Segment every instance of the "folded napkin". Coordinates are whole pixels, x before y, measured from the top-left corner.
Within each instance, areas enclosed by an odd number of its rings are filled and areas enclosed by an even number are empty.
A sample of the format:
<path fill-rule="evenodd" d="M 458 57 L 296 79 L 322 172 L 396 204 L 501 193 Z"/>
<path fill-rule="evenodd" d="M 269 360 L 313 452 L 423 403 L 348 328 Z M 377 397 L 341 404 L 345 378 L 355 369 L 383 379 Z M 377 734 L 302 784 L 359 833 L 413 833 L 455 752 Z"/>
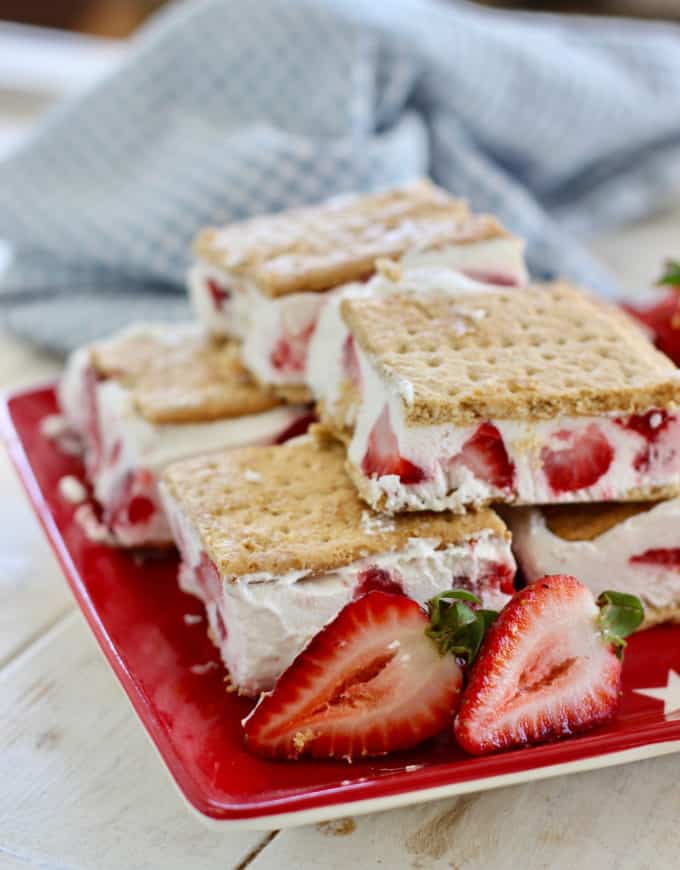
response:
<path fill-rule="evenodd" d="M 0 162 L 0 237 L 11 241 L 15 256 L 0 279 L 0 305 L 13 329 L 48 347 L 65 350 L 132 320 L 183 317 L 188 313 L 183 287 L 191 240 L 199 227 L 318 200 L 339 192 L 380 188 L 426 173 L 479 211 L 493 211 L 515 232 L 529 239 L 529 265 L 537 276 L 562 273 L 610 294 L 616 291 L 610 276 L 581 249 L 578 237 L 639 216 L 658 203 L 680 180 L 680 41 L 675 26 L 488 11 L 469 3 L 428 0 L 200 0 L 172 5 L 139 34 L 120 68 L 83 97 L 54 111 L 23 149 Z"/>

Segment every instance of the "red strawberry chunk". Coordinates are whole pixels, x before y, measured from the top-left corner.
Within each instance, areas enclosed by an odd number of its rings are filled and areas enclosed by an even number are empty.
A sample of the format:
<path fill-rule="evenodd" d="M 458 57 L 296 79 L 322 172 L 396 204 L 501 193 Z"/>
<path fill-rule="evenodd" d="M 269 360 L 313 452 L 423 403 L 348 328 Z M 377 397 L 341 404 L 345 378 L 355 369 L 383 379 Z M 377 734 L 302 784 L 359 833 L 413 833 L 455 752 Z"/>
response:
<path fill-rule="evenodd" d="M 274 441 L 275 444 L 282 444 L 291 439 L 305 434 L 310 426 L 318 420 L 316 414 L 309 412 L 298 417 L 277 436 Z"/>
<path fill-rule="evenodd" d="M 511 275 L 486 270 L 466 269 L 463 274 L 474 281 L 499 286 L 518 286 L 518 281 Z"/>
<path fill-rule="evenodd" d="M 360 387 L 361 377 L 360 366 L 353 335 L 348 334 L 343 344 L 342 353 L 342 370 L 347 379 L 356 387 Z"/>
<path fill-rule="evenodd" d="M 379 477 L 387 475 L 397 475 L 402 483 L 407 485 L 420 483 L 426 479 L 426 474 L 422 469 L 400 455 L 396 436 L 391 426 L 388 406 L 386 405 L 374 425 L 369 436 L 367 451 L 362 461 L 362 470 L 365 475 Z"/>
<path fill-rule="evenodd" d="M 651 466 L 664 463 L 675 458 L 675 444 L 671 443 L 663 450 L 658 443 L 661 437 L 675 420 L 667 411 L 653 409 L 642 415 L 632 415 L 627 418 L 618 418 L 616 423 L 626 429 L 634 432 L 645 439 L 646 445 L 636 457 L 633 464 L 636 470 L 643 473 L 649 471 Z"/>
<path fill-rule="evenodd" d="M 565 446 L 555 449 L 544 446 L 541 451 L 541 459 L 544 473 L 552 490 L 557 494 L 576 491 L 592 486 L 607 472 L 614 458 L 614 449 L 599 428 L 594 424 L 590 424 L 583 432 L 575 432 L 564 430 L 555 434 L 555 439 L 563 442 Z"/>
<path fill-rule="evenodd" d="M 195 570 L 196 581 L 204 593 L 206 600 L 211 602 L 219 599 L 222 593 L 222 582 L 216 565 L 205 552 L 202 552 L 199 564 Z"/>
<path fill-rule="evenodd" d="M 552 740 L 594 727 L 612 717 L 618 706 L 622 664 L 610 644 L 604 642 L 597 623 L 598 610 L 591 591 L 572 576 L 559 575 L 545 578 L 515 594 L 488 632 L 465 689 L 454 728 L 456 739 L 465 751 L 477 755 L 508 748 Z"/>
<path fill-rule="evenodd" d="M 246 747 L 262 757 L 295 759 L 304 754 L 322 758 L 343 758 L 349 760 L 410 748 L 449 727 L 458 702 L 463 674 L 453 655 L 441 655 L 435 642 L 425 634 L 429 620 L 417 603 L 404 596 L 374 591 L 349 603 L 332 622 L 318 633 L 277 682 L 273 692 L 262 699 L 244 723 Z"/>
<path fill-rule="evenodd" d="M 289 333 L 284 330 L 270 354 L 270 360 L 272 367 L 283 373 L 294 374 L 300 374 L 304 372 L 306 364 L 309 343 L 317 322 L 313 321 L 296 333 Z"/>
<path fill-rule="evenodd" d="M 356 598 L 375 590 L 398 594 L 403 594 L 403 589 L 399 578 L 395 573 L 374 567 L 370 567 L 358 575 L 358 583 L 354 591 L 353 597 Z"/>
<path fill-rule="evenodd" d="M 223 311 L 225 304 L 231 299 L 231 292 L 227 289 L 219 284 L 215 279 L 208 279 L 206 282 L 206 286 L 211 297 L 214 308 L 219 312 Z"/>
<path fill-rule="evenodd" d="M 106 507 L 104 518 L 106 525 L 113 529 L 124 527 L 146 524 L 153 516 L 157 510 L 153 477 L 150 472 L 142 469 L 130 473 L 126 476 L 115 497 Z"/>
<path fill-rule="evenodd" d="M 638 555 L 632 556 L 629 561 L 633 564 L 656 566 L 671 571 L 680 572 L 680 548 L 660 548 L 656 549 L 650 549 Z"/>
<path fill-rule="evenodd" d="M 461 451 L 452 461 L 452 466 L 459 464 L 465 466 L 479 479 L 488 483 L 496 489 L 508 491 L 515 491 L 515 466 L 509 457 L 502 436 L 496 427 L 489 422 L 484 422 L 478 427 L 473 435 L 465 442 Z"/>

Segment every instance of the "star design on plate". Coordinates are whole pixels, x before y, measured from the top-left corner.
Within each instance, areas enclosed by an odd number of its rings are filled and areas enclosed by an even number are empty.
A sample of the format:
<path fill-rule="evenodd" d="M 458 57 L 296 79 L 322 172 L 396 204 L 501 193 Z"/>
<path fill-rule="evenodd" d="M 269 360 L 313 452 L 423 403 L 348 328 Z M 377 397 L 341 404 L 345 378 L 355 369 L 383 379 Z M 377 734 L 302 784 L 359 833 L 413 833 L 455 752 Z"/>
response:
<path fill-rule="evenodd" d="M 667 717 L 680 711 L 680 676 L 675 670 L 669 669 L 666 686 L 645 688 L 643 689 L 633 689 L 635 693 L 659 700 L 664 703 L 664 716 Z"/>

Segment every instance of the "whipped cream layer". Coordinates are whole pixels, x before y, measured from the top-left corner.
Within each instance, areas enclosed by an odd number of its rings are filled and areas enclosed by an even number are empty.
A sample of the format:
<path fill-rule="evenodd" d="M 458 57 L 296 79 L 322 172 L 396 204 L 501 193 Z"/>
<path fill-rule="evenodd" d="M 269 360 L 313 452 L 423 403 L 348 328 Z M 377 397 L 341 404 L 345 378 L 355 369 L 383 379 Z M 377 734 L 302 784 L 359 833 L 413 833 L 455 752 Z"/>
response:
<path fill-rule="evenodd" d="M 467 507 L 499 502 L 528 505 L 571 502 L 623 500 L 636 497 L 639 490 L 680 487 L 680 417 L 677 413 L 653 409 L 641 415 L 566 416 L 550 420 L 491 420 L 463 428 L 452 424 L 430 425 L 408 425 L 403 406 L 412 400 L 410 383 L 384 380 L 360 347 L 354 347 L 360 392 L 348 455 L 351 471 L 364 499 L 375 508 L 390 513 L 406 510 L 464 511 Z"/>
<path fill-rule="evenodd" d="M 657 503 L 649 510 L 629 517 L 592 540 L 566 540 L 553 533 L 540 509 L 528 508 L 507 510 L 504 515 L 512 530 L 514 552 L 528 582 L 533 582 L 547 574 L 562 573 L 572 574 L 588 586 L 596 596 L 610 588 L 638 596 L 645 605 L 655 609 L 680 608 L 680 498 Z"/>
<path fill-rule="evenodd" d="M 207 263 L 197 262 L 189 273 L 190 292 L 197 317 L 210 332 L 242 338 L 244 363 L 261 383 L 282 387 L 299 387 L 314 383 L 319 376 L 318 362 L 308 354 L 320 318 L 328 303 L 337 298 L 348 288 L 361 288 L 362 284 L 346 284 L 321 293 L 313 292 L 293 293 L 272 299 L 242 276 L 219 270 Z M 446 276 L 446 269 L 458 272 L 458 290 L 467 287 L 478 291 L 484 286 L 517 286 L 527 283 L 528 276 L 524 260 L 524 242 L 509 236 L 483 241 L 452 244 L 429 250 L 414 250 L 400 259 L 400 265 L 408 271 L 424 268 L 423 284 L 438 290 L 437 279 L 448 285 L 454 280 Z M 390 283 L 383 280 L 377 284 L 378 292 L 390 292 Z M 374 282 L 368 281 L 369 293 L 376 289 Z"/>
<path fill-rule="evenodd" d="M 226 448 L 273 443 L 296 422 L 309 414 L 303 406 L 279 406 L 262 413 L 195 423 L 155 424 L 148 421 L 137 411 L 132 392 L 114 380 L 99 380 L 90 364 L 87 348 L 72 355 L 60 384 L 59 399 L 64 414 L 83 440 L 85 451 L 85 465 L 96 499 L 103 508 L 103 520 L 124 547 L 172 543 L 172 537 L 157 494 L 156 477 L 168 463 L 192 456 Z"/>
<path fill-rule="evenodd" d="M 334 617 L 354 597 L 373 588 L 402 592 L 423 605 L 434 595 L 451 588 L 464 588 L 479 596 L 486 608 L 500 609 L 508 601 L 515 572 L 515 563 L 507 540 L 488 531 L 457 545 L 441 547 L 438 539 L 411 539 L 403 550 L 370 556 L 318 576 L 300 570 L 280 576 L 262 573 L 233 577 L 221 576 L 207 555 L 197 532 L 162 483 L 161 495 L 182 559 L 179 580 L 184 590 L 199 597 L 205 605 L 212 637 L 230 674 L 231 682 L 242 694 L 253 695 L 271 689 L 275 681 L 317 632 Z M 391 521 L 368 513 L 364 519 L 367 524 Z"/>

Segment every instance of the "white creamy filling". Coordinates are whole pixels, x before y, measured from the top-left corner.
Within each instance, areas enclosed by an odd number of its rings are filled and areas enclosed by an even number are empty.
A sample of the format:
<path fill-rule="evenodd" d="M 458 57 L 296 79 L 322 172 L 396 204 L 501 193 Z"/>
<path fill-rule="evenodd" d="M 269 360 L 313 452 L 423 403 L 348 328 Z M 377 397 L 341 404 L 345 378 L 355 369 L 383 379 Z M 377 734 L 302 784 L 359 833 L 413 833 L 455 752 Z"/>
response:
<path fill-rule="evenodd" d="M 514 562 L 508 541 L 488 531 L 462 543 L 440 548 L 438 539 L 411 539 L 403 550 L 369 556 L 317 577 L 310 577 L 309 572 L 299 571 L 280 576 L 263 573 L 221 579 L 221 597 L 219 601 L 210 600 L 196 580 L 196 570 L 204 552 L 198 533 L 162 483 L 161 496 L 183 559 L 180 580 L 183 589 L 204 600 L 214 639 L 219 637 L 218 613 L 227 629 L 227 636 L 219 646 L 222 658 L 231 675 L 232 682 L 246 695 L 270 689 L 278 677 L 319 630 L 332 619 L 352 598 L 361 573 L 370 568 L 391 572 L 406 594 L 424 606 L 431 597 L 454 586 L 456 577 L 467 578 L 466 588 L 479 591 L 485 607 L 501 609 L 509 596 L 483 585 L 484 574 L 493 565 L 506 566 L 514 572 Z"/>
<path fill-rule="evenodd" d="M 86 372 L 90 364 L 90 348 L 82 347 L 73 352 L 69 357 L 63 373 L 59 381 L 57 392 L 58 402 L 61 410 L 69 424 L 81 437 L 88 427 L 88 407 L 85 398 L 83 384 L 84 386 Z"/>
<path fill-rule="evenodd" d="M 636 470 L 635 461 L 647 444 L 644 436 L 619 424 L 616 419 L 627 415 L 564 417 L 542 421 L 490 420 L 502 437 L 509 459 L 514 465 L 514 494 L 495 488 L 461 464 L 451 462 L 474 435 L 479 424 L 459 428 L 452 424 L 430 425 L 407 425 L 402 397 L 408 394 L 408 384 L 388 382 L 380 376 L 366 354 L 356 346 L 361 374 L 362 392 L 353 435 L 348 450 L 348 461 L 362 474 L 362 462 L 367 452 L 371 432 L 384 407 L 388 407 L 391 426 L 397 441 L 399 455 L 423 470 L 426 480 L 417 484 L 403 484 L 397 475 L 365 476 L 368 502 L 388 512 L 404 510 L 462 510 L 467 506 L 497 501 L 531 505 L 536 504 L 619 500 L 633 489 L 680 484 L 680 451 L 674 447 L 680 439 L 680 418 L 674 418 L 659 436 L 655 450 L 668 455 L 665 463 L 651 463 L 650 470 Z M 559 437 L 565 432 L 574 433 L 576 438 L 592 425 L 603 435 L 613 450 L 613 458 L 606 472 L 591 485 L 572 491 L 554 492 L 544 471 L 542 450 L 559 451 L 570 445 Z"/>
<path fill-rule="evenodd" d="M 513 532 L 513 549 L 528 581 L 533 582 L 546 574 L 565 573 L 574 575 L 591 589 L 596 596 L 609 588 L 636 595 L 645 603 L 658 608 L 680 605 L 680 573 L 674 569 L 651 563 L 632 563 L 631 558 L 656 549 L 680 548 L 680 499 L 672 499 L 659 504 L 650 510 L 630 517 L 593 540 L 575 541 L 564 540 L 550 531 L 541 510 L 528 508 L 507 511 L 506 516 Z"/>
<path fill-rule="evenodd" d="M 515 284 L 519 286 L 527 284 L 529 279 L 524 257 L 525 244 L 523 240 L 512 237 L 502 237 L 486 240 L 452 244 L 429 250 L 408 252 L 401 258 L 400 263 L 406 270 L 414 266 L 443 266 L 449 269 L 488 276 L 497 276 L 503 284 Z"/>

